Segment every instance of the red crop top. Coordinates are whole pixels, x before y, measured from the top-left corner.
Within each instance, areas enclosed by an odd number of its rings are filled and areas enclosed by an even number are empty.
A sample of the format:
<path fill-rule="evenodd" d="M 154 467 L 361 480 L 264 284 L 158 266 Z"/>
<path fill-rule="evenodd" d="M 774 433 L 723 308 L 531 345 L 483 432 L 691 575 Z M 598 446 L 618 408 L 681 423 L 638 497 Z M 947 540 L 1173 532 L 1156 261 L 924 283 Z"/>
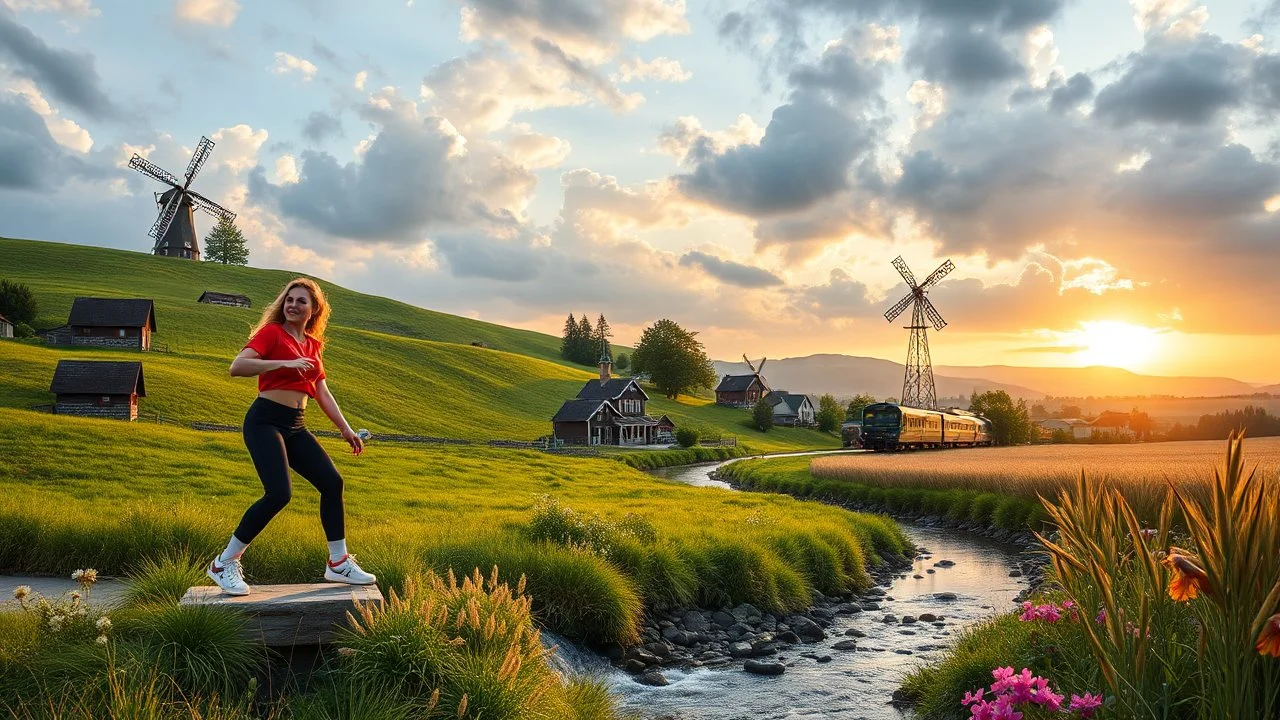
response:
<path fill-rule="evenodd" d="M 273 360 L 291 360 L 299 358 L 306 358 L 313 361 L 313 369 L 307 372 L 292 368 L 282 368 L 262 373 L 258 377 L 259 392 L 277 389 L 300 391 L 314 399 L 316 395 L 316 384 L 326 378 L 323 366 L 320 343 L 309 335 L 301 345 L 281 324 L 272 322 L 268 324 L 252 337 L 244 347 L 255 350 L 262 359 Z"/>

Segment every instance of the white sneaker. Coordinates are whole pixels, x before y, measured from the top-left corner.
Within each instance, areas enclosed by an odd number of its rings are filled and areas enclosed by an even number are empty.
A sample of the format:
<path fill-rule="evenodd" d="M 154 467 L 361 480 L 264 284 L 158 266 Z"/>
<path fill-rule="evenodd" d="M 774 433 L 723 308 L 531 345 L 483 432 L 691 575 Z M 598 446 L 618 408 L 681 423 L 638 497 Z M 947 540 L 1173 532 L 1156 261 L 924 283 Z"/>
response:
<path fill-rule="evenodd" d="M 329 581 L 357 585 L 370 585 L 376 583 L 376 576 L 361 569 L 356 562 L 354 554 L 347 554 L 336 564 L 331 562 L 327 563 L 324 578 Z"/>
<path fill-rule="evenodd" d="M 239 596 L 250 594 L 250 589 L 244 579 L 242 565 L 238 558 L 227 561 L 219 568 L 218 559 L 216 558 L 206 567 L 206 574 L 227 594 Z"/>

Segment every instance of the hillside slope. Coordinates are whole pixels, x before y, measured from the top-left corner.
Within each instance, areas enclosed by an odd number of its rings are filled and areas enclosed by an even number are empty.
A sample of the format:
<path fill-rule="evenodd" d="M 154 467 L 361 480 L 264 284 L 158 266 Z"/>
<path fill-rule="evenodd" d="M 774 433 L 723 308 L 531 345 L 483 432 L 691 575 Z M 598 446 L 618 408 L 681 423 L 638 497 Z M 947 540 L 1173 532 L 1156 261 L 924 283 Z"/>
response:
<path fill-rule="evenodd" d="M 565 399 L 573 397 L 592 373 L 559 361 L 559 338 L 434 312 L 388 299 L 363 294 L 321 281 L 334 306 L 325 358 L 330 385 L 352 425 L 372 430 L 471 439 L 533 439 L 551 432 L 550 417 Z M 295 273 L 199 263 L 94 247 L 0 239 L 0 277 L 28 284 L 37 295 L 41 328 L 63 324 L 75 296 L 146 297 L 156 302 L 157 330 L 154 341 L 167 344 L 173 353 L 147 353 L 39 344 L 33 341 L 0 343 L 0 406 L 23 409 L 52 400 L 48 386 L 59 358 L 143 360 L 147 394 L 141 412 L 185 422 L 198 421 L 238 424 L 257 389 L 253 380 L 228 377 L 227 368 L 261 311 L 201 304 L 195 301 L 204 289 L 249 295 L 257 306 L 271 299 Z M 716 407 L 705 400 L 684 398 L 677 402 L 657 398 L 650 405 L 651 414 L 668 413 L 676 423 L 701 425 L 734 435 L 760 451 L 836 446 L 834 437 L 808 430 L 753 431 L 748 425 L 748 413 Z M 328 424 L 316 409 L 309 420 L 315 428 Z M 472 341 L 483 341 L 489 348 L 473 347 Z"/>

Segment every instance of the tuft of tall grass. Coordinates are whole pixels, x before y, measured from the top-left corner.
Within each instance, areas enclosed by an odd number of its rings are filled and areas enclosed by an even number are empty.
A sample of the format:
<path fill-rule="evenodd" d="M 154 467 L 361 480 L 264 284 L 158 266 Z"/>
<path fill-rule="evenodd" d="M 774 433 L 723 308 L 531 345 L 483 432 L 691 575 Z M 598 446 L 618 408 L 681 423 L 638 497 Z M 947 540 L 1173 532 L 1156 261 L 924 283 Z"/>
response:
<path fill-rule="evenodd" d="M 163 551 L 156 556 L 143 556 L 129 572 L 124 597 L 124 605 L 136 607 L 153 604 L 176 604 L 190 587 L 207 583 L 203 567 L 183 549 Z"/>
<path fill-rule="evenodd" d="M 1171 483 L 1161 504 L 1156 527 L 1144 528 L 1122 488 L 1081 474 L 1075 486 L 1043 504 L 1060 533 L 1056 542 L 1042 537 L 1063 588 L 1086 609 L 1100 608 L 1099 617 L 1077 623 L 1123 716 L 1166 717 L 1177 703 L 1192 701 L 1200 718 L 1274 717 L 1280 709 L 1280 663 L 1259 653 L 1260 638 L 1268 619 L 1280 610 L 1280 480 L 1267 474 L 1244 471 L 1243 438 L 1235 435 L 1228 442 L 1225 465 L 1215 471 L 1205 493 L 1193 494 Z M 1184 518 L 1189 537 L 1174 538 L 1173 519 L 1176 511 Z M 1191 551 L 1175 546 L 1174 542 L 1191 545 Z"/>
<path fill-rule="evenodd" d="M 118 646 L 117 655 L 132 657 L 142 666 L 171 681 L 175 692 L 194 697 L 233 697 L 244 693 L 257 670 L 266 660 L 263 650 L 244 635 L 245 619 L 236 612 L 213 606 L 172 604 L 148 606 L 134 619 L 127 637 Z"/>

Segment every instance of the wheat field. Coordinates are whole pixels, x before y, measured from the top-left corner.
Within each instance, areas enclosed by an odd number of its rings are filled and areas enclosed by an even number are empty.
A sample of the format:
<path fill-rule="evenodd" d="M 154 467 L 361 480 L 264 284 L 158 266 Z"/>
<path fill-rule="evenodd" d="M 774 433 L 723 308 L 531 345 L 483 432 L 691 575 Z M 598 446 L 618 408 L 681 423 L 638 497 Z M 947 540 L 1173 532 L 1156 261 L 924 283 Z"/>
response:
<path fill-rule="evenodd" d="M 1011 494 L 1051 496 L 1083 472 L 1109 480 L 1138 502 L 1163 493 L 1166 480 L 1192 490 L 1205 487 L 1223 460 L 1227 444 L 1225 440 L 1112 445 L 1047 445 L 947 450 L 901 453 L 858 453 L 815 459 L 810 467 L 813 477 L 846 480 L 875 486 L 938 489 L 962 488 Z M 1274 478 L 1280 470 L 1280 436 L 1245 440 L 1246 469 L 1257 469 Z"/>

